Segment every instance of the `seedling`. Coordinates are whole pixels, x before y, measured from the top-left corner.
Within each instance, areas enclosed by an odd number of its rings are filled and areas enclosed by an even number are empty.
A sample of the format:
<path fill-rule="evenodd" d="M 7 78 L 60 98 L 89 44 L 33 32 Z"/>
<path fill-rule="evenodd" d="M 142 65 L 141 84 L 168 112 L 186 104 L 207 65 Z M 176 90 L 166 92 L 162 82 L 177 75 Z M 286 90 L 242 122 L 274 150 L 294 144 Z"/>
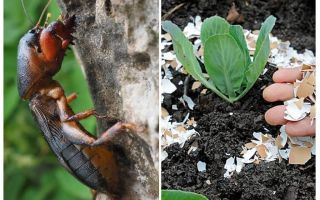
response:
<path fill-rule="evenodd" d="M 209 200 L 206 197 L 200 194 L 195 193 L 191 192 L 184 191 L 178 190 L 162 190 L 161 193 L 161 199 L 166 200 Z"/>
<path fill-rule="evenodd" d="M 200 38 L 204 49 L 204 62 L 205 68 L 210 78 L 207 80 L 203 74 L 200 66 L 194 54 L 192 44 L 185 36 L 181 30 L 176 25 L 169 21 L 164 21 L 162 25 L 163 29 L 171 34 L 174 50 L 178 59 L 186 69 L 188 73 L 192 75 L 194 79 L 198 80 L 204 85 L 222 98 L 231 103 L 235 102 L 241 98 L 251 89 L 258 78 L 263 71 L 270 53 L 270 46 L 269 35 L 276 21 L 276 17 L 269 16 L 262 25 L 259 34 L 253 59 L 251 60 L 244 35 L 242 27 L 238 25 L 230 25 L 227 21 L 218 16 L 214 16 L 205 20 L 202 25 Z"/>

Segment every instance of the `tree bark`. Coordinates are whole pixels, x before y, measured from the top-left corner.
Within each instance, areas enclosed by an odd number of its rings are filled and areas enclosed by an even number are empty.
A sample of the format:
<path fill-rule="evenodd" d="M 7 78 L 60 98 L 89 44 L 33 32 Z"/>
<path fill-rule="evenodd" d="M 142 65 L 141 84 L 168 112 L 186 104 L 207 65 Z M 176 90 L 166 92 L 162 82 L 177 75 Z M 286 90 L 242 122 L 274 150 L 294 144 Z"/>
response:
<path fill-rule="evenodd" d="M 158 4 L 158 0 L 95 0 L 57 0 L 63 14 L 76 15 L 76 26 L 74 51 L 84 69 L 89 85 L 95 107 L 98 113 L 107 114 L 109 120 L 98 120 L 98 126 L 99 132 L 103 132 L 117 121 L 123 120 L 148 127 L 143 135 L 134 133 L 122 134 L 112 142 L 121 147 L 132 164 L 132 177 L 128 177 L 131 181 L 128 190 L 122 199 L 158 199 L 159 191 L 158 162 L 158 123 L 159 109 L 158 78 L 159 74 L 158 61 Z M 103 194 L 98 194 L 96 199 L 113 199 Z"/>

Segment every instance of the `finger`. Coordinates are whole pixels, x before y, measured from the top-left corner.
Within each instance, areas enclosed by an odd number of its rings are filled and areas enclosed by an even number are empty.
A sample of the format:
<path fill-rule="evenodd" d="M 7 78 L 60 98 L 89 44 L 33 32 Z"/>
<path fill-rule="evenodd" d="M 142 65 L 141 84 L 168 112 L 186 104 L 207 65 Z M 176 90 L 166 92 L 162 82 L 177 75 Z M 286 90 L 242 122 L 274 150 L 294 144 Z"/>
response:
<path fill-rule="evenodd" d="M 291 122 L 291 121 L 287 123 L 285 128 L 286 132 L 289 136 L 314 136 L 315 134 L 315 120 L 314 120 L 311 126 L 311 121 L 310 117 L 307 117 L 302 120 L 295 122 Z"/>
<path fill-rule="evenodd" d="M 299 68 L 295 68 L 293 69 L 280 69 L 273 74 L 273 81 L 277 83 L 290 83 L 295 82 L 298 78 L 298 80 L 302 79 L 302 73 L 300 69 Z"/>
<path fill-rule="evenodd" d="M 263 93 L 263 97 L 266 101 L 270 102 L 281 101 L 285 101 L 290 99 L 294 97 L 294 91 L 293 86 L 292 84 L 280 83 L 275 83 L 271 85 L 264 89 Z"/>
<path fill-rule="evenodd" d="M 288 122 L 284 117 L 285 114 L 284 113 L 286 109 L 286 106 L 282 105 L 280 105 L 278 106 L 272 107 L 272 108 L 268 110 L 265 114 L 265 119 L 268 124 L 273 125 L 283 125 L 287 123 Z"/>

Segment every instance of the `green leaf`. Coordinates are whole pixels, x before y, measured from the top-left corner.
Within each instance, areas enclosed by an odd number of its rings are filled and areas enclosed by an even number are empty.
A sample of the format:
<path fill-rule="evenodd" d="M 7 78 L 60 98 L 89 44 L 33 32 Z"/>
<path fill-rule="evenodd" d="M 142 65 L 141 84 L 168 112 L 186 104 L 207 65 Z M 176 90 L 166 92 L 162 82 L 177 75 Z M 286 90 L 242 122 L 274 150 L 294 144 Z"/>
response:
<path fill-rule="evenodd" d="M 62 191 L 58 191 L 60 190 L 56 191 L 55 191 L 53 195 L 50 198 L 50 200 L 79 200 L 79 198 L 74 198 L 76 197 L 72 196 L 69 194 Z M 85 200 L 89 200 L 93 199 L 92 197 L 90 198 L 85 199 Z"/>
<path fill-rule="evenodd" d="M 57 19 L 61 13 L 61 12 L 58 6 L 57 1 L 52 1 L 49 5 L 48 9 L 48 13 L 51 13 L 51 17 L 50 21 L 53 21 Z"/>
<path fill-rule="evenodd" d="M 204 78 L 199 64 L 193 52 L 193 48 L 191 42 L 186 38 L 182 32 L 176 25 L 169 21 L 164 21 L 162 25 L 163 29 L 169 33 L 171 34 L 173 42 L 174 49 L 177 57 L 187 71 L 198 80 Z"/>
<path fill-rule="evenodd" d="M 246 73 L 247 83 L 248 85 L 246 86 L 251 88 L 258 78 L 262 72 L 267 62 L 269 55 L 270 51 L 270 47 L 269 34 L 271 31 L 275 23 L 276 19 L 275 17 L 271 16 L 269 16 L 262 25 L 258 38 L 256 45 L 256 51 L 255 51 L 253 63 L 248 67 L 248 71 Z"/>
<path fill-rule="evenodd" d="M 19 195 L 23 192 L 20 192 L 23 190 L 23 186 L 26 180 L 26 177 L 21 173 L 16 173 L 6 179 L 6 183 L 4 186 L 5 188 L 4 199 L 9 200 L 14 200 L 18 199 Z"/>
<path fill-rule="evenodd" d="M 178 190 L 162 190 L 161 193 L 161 199 L 164 200 L 209 200 L 206 197 L 200 194 L 195 193 L 191 192 L 187 192 Z"/>
<path fill-rule="evenodd" d="M 219 96 L 227 101 L 229 101 L 229 99 L 216 88 L 211 82 L 207 81 L 203 75 L 201 68 L 193 52 L 193 47 L 191 43 L 184 35 L 180 29 L 176 25 L 169 21 L 164 21 L 162 24 L 162 28 L 171 35 L 173 43 L 174 50 L 178 59 L 184 67 L 188 73 L 192 75 L 194 79 L 198 80 L 208 88 L 212 90 Z"/>
<path fill-rule="evenodd" d="M 231 25 L 230 28 L 230 34 L 236 41 L 238 45 L 242 50 L 244 55 L 245 55 L 245 66 L 246 68 L 250 65 L 251 61 L 248 48 L 247 49 L 247 44 L 244 36 L 242 27 L 239 25 Z"/>
<path fill-rule="evenodd" d="M 228 94 L 229 98 L 233 99 L 237 96 L 236 91 L 240 90 L 243 79 L 245 70 L 245 57 L 242 50 L 232 36 L 228 34 L 223 35 L 218 35 L 212 36 L 206 41 L 204 51 L 204 60 L 206 69 L 210 77 L 217 88 L 224 94 Z"/>
<path fill-rule="evenodd" d="M 38 192 L 36 188 L 27 188 L 22 194 L 22 198 L 20 197 L 22 200 L 31 200 L 29 199 L 38 200 L 42 200 L 40 199 L 37 197 L 35 196 L 37 196 L 37 192 Z"/>
<path fill-rule="evenodd" d="M 248 66 L 248 70 L 245 73 L 247 84 L 245 90 L 236 98 L 238 99 L 242 98 L 253 86 L 263 71 L 267 62 L 270 52 L 270 47 L 269 34 L 275 24 L 276 18 L 272 16 L 269 16 L 262 25 L 258 38 L 256 45 L 256 49 L 253 62 Z"/>
<path fill-rule="evenodd" d="M 275 24 L 276 18 L 273 16 L 269 16 L 262 25 L 260 29 L 258 38 L 256 44 L 256 50 L 254 56 L 254 60 L 258 56 L 260 49 L 266 48 L 266 47 L 270 48 L 270 46 L 269 42 L 266 42 L 266 40 L 269 40 L 269 34 L 273 28 Z"/>
<path fill-rule="evenodd" d="M 55 173 L 57 180 L 63 191 L 79 199 L 90 199 L 91 194 L 90 193 L 90 189 L 75 178 L 66 171 L 61 169 L 62 170 L 56 170 Z"/>
<path fill-rule="evenodd" d="M 204 45 L 209 37 L 216 35 L 226 34 L 229 33 L 229 29 L 230 25 L 229 24 L 225 19 L 218 16 L 215 16 L 208 18 L 205 20 L 204 21 L 201 28 L 201 33 L 200 38 L 202 42 Z"/>
<path fill-rule="evenodd" d="M 271 16 L 263 23 L 256 46 L 256 50 L 253 63 L 251 60 L 244 36 L 242 27 L 237 25 L 231 25 L 221 17 L 215 16 L 205 20 L 202 25 L 201 32 L 201 40 L 204 47 L 204 58 L 206 71 L 208 72 L 210 79 L 209 81 L 204 77 L 200 66 L 194 54 L 192 43 L 188 40 L 177 26 L 168 21 L 163 22 L 163 29 L 171 34 L 174 50 L 178 59 L 182 64 L 188 73 L 192 75 L 193 77 L 226 101 L 233 103 L 245 95 L 253 85 L 263 70 L 268 58 L 270 50 L 269 34 L 273 27 L 275 22 L 275 17 Z"/>
<path fill-rule="evenodd" d="M 6 107 L 5 105 L 4 110 L 4 119 L 5 121 L 8 120 L 12 113 L 14 113 L 15 110 L 20 100 L 20 98 L 18 94 L 17 88 L 13 86 L 16 86 L 14 85 L 12 86 L 8 86 L 5 90 L 4 95 L 5 98 L 4 99 Z"/>
<path fill-rule="evenodd" d="M 43 173 L 41 176 L 40 181 L 40 187 L 37 188 L 37 192 L 35 196 L 34 197 L 35 200 L 36 198 L 41 200 L 44 199 L 48 199 L 45 197 L 47 197 L 52 193 L 56 192 L 55 188 L 57 187 L 58 183 L 56 181 L 52 181 L 52 173 L 50 173 L 54 170 L 48 170 L 47 173 Z"/>

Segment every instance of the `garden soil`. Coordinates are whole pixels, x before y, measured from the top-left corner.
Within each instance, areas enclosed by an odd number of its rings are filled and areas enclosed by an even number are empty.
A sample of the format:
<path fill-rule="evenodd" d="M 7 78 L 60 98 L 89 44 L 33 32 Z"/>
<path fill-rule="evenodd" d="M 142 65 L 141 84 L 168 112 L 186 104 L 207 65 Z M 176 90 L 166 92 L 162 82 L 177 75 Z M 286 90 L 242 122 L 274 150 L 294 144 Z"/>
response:
<path fill-rule="evenodd" d="M 260 29 L 262 22 L 270 15 L 274 15 L 277 19 L 276 24 L 272 32 L 276 36 L 283 40 L 289 40 L 294 48 L 300 51 L 307 49 L 315 51 L 315 0 L 162 0 L 162 17 L 177 6 L 183 3 L 183 6 L 178 9 L 168 16 L 166 19 L 172 21 L 181 28 L 185 27 L 190 20 L 190 17 L 200 16 L 204 19 L 216 15 L 223 17 L 226 17 L 233 1 L 239 13 L 243 15 L 244 21 L 241 25 L 246 29 L 255 30 Z"/>
<path fill-rule="evenodd" d="M 314 157 L 304 165 L 289 165 L 287 161 L 262 162 L 258 164 L 247 164 L 239 174 L 235 173 L 230 179 L 224 178 L 225 171 L 224 166 L 227 159 L 231 156 L 238 156 L 242 150 L 241 146 L 253 139 L 252 133 L 259 131 L 275 136 L 279 134 L 279 126 L 270 126 L 264 120 L 265 111 L 281 102 L 271 104 L 264 101 L 261 95 L 263 88 L 272 83 L 272 74 L 276 69 L 267 65 L 268 70 L 266 74 L 260 77 L 256 84 L 244 98 L 233 104 L 229 104 L 210 91 L 202 95 L 203 86 L 195 90 L 190 90 L 194 81 L 191 76 L 186 86 L 177 84 L 181 81 L 185 81 L 187 76 L 171 69 L 174 78 L 170 81 L 177 85 L 177 90 L 172 94 L 164 95 L 164 100 L 162 105 L 176 121 L 182 121 L 189 111 L 190 117 L 194 117 L 198 124 L 196 128 L 200 135 L 189 139 L 181 149 L 177 143 L 165 148 L 169 156 L 162 162 L 162 189 L 178 189 L 200 193 L 213 200 L 218 199 L 229 200 L 248 199 L 278 200 L 315 199 L 315 161 Z M 272 32 L 280 38 L 290 40 L 295 48 L 302 50 L 305 48 L 314 49 L 314 2 L 309 4 L 305 1 L 252 1 L 248 7 L 241 1 L 235 1 L 236 5 L 245 18 L 244 27 L 250 29 L 259 29 L 261 23 L 268 15 L 272 14 L 278 18 L 277 24 Z M 168 19 L 183 27 L 188 23 L 189 17 L 199 15 L 203 18 L 218 14 L 224 17 L 233 1 L 222 1 L 223 3 L 216 1 L 200 1 L 191 1 L 170 15 Z M 183 106 L 177 99 L 183 95 L 185 86 L 188 90 L 187 95 L 191 97 L 196 104 L 195 108 L 191 111 Z M 164 0 L 162 4 L 164 15 L 168 10 L 185 1 L 171 0 Z M 198 172 L 197 167 L 198 160 L 207 163 L 206 172 Z M 188 154 L 190 146 L 198 144 L 198 149 Z M 177 104 L 178 111 L 172 109 L 172 104 Z M 313 26 L 309 26 L 304 22 L 309 21 Z M 307 39 L 304 43 L 302 38 Z M 306 15 L 310 17 L 306 20 Z M 313 42 L 308 43 L 309 39 Z"/>

